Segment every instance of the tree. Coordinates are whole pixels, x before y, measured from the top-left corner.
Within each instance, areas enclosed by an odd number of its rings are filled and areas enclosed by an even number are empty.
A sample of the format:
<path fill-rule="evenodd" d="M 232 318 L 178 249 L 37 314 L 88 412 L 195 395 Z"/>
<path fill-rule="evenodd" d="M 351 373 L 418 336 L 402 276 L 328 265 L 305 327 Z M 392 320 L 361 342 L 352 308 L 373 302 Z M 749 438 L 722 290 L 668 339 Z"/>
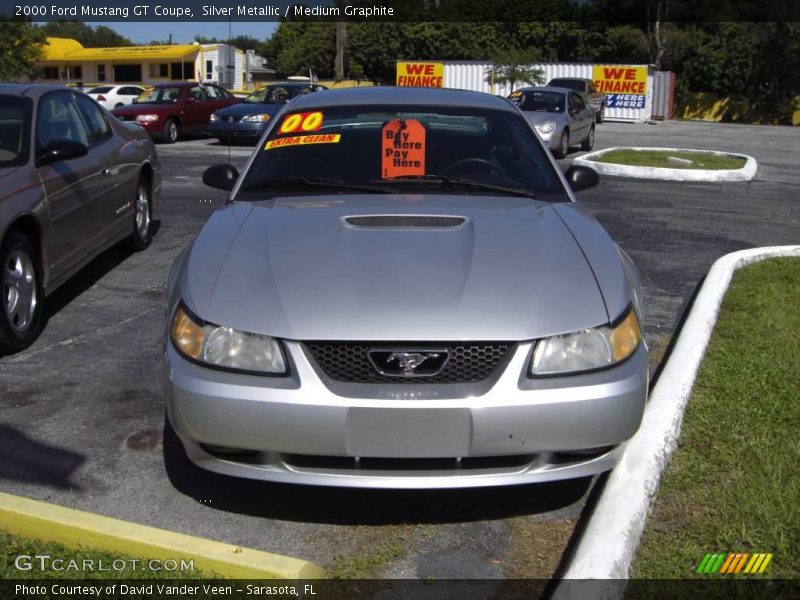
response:
<path fill-rule="evenodd" d="M 76 40 L 85 47 L 113 47 L 134 45 L 131 41 L 107 26 L 99 26 L 95 28 L 80 21 L 59 21 L 46 23 L 40 26 L 45 36 L 52 37 L 70 38 Z"/>
<path fill-rule="evenodd" d="M 24 78 L 35 78 L 38 74 L 38 69 L 32 64 L 41 58 L 45 36 L 38 27 L 33 26 L 30 22 L 13 19 L 0 18 L 0 80 L 7 81 L 14 81 Z"/>
<path fill-rule="evenodd" d="M 514 46 L 500 51 L 495 55 L 492 66 L 486 69 L 486 81 L 491 84 L 504 85 L 509 85 L 512 93 L 517 82 L 535 85 L 544 83 L 544 72 L 530 65 L 538 59 L 539 52 L 534 49 L 522 50 Z"/>

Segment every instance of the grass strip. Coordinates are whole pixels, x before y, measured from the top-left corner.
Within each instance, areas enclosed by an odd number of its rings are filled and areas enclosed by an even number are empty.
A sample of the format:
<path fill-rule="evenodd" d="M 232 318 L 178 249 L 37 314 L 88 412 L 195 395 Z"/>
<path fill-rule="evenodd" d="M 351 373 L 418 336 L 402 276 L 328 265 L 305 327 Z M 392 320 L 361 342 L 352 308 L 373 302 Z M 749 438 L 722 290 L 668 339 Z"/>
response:
<path fill-rule="evenodd" d="M 670 168 L 685 169 L 721 170 L 740 169 L 744 167 L 746 159 L 732 156 L 720 155 L 704 152 L 687 152 L 664 150 L 651 150 L 621 149 L 607 152 L 594 159 L 598 162 L 619 164 L 633 166 Z M 671 157 L 691 161 L 690 165 L 667 160 Z"/>
<path fill-rule="evenodd" d="M 800 407 L 799 397 L 800 383 L 800 258 L 776 258 L 739 269 L 727 293 L 686 410 L 677 449 L 662 480 L 655 506 L 648 521 L 631 573 L 631 578 L 797 578 L 800 574 Z M 695 573 L 707 553 L 774 553 L 764 575 Z"/>

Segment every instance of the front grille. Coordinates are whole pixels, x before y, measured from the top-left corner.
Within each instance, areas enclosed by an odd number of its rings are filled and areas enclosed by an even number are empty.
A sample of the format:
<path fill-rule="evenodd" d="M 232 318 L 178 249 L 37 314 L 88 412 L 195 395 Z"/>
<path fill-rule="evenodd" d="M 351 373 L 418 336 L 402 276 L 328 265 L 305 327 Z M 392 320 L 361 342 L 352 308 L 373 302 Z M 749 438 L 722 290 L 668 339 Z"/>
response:
<path fill-rule="evenodd" d="M 517 470 L 532 463 L 539 456 L 534 454 L 522 455 L 454 458 L 387 458 L 319 456 L 290 454 L 282 454 L 281 457 L 286 464 L 298 470 L 308 469 L 315 470 L 348 471 L 455 471 L 510 469 Z"/>
<path fill-rule="evenodd" d="M 413 384 L 444 383 L 448 384 L 477 382 L 489 377 L 507 354 L 513 344 L 498 342 L 453 343 L 421 343 L 420 344 L 380 342 L 307 342 L 306 346 L 324 373 L 333 380 L 355 383 L 376 383 Z M 448 349 L 449 359 L 446 365 L 438 374 L 428 377 L 395 377 L 379 374 L 368 359 L 368 350 L 389 347 L 402 351 L 418 351 Z"/>

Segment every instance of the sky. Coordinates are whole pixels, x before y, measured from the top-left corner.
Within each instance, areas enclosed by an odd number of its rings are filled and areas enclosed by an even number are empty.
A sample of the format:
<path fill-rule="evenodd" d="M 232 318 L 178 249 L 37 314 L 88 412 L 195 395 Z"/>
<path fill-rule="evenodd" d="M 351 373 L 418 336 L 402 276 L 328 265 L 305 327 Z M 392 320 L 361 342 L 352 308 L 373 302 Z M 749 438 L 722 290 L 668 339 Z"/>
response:
<path fill-rule="evenodd" d="M 271 36 L 277 24 L 276 22 L 260 22 L 157 22 L 87 22 L 91 27 L 106 26 L 136 43 L 146 43 L 152 40 L 167 40 L 172 32 L 173 43 L 193 43 L 195 35 L 224 39 L 228 37 L 229 27 L 232 36 L 241 35 L 247 35 L 262 40 Z"/>

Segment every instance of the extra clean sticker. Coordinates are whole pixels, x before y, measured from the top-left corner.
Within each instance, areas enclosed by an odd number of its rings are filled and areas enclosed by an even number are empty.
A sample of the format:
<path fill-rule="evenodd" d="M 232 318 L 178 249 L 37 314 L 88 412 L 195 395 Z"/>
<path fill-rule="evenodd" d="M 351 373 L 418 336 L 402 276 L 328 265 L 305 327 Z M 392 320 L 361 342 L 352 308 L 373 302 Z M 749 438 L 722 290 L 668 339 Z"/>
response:
<path fill-rule="evenodd" d="M 300 133 L 318 131 L 322 126 L 324 119 L 323 113 L 318 111 L 313 112 L 289 114 L 285 117 L 279 129 L 279 134 Z"/>
<path fill-rule="evenodd" d="M 418 120 L 412 119 L 401 120 L 396 119 L 386 123 L 383 127 L 381 133 L 382 142 L 381 146 L 382 158 L 382 178 L 391 178 L 407 176 L 425 175 L 426 130 Z"/>
<path fill-rule="evenodd" d="M 283 147 L 316 144 L 332 144 L 339 143 L 342 134 L 312 134 L 274 139 L 267 142 L 264 149 L 267 150 Z"/>

